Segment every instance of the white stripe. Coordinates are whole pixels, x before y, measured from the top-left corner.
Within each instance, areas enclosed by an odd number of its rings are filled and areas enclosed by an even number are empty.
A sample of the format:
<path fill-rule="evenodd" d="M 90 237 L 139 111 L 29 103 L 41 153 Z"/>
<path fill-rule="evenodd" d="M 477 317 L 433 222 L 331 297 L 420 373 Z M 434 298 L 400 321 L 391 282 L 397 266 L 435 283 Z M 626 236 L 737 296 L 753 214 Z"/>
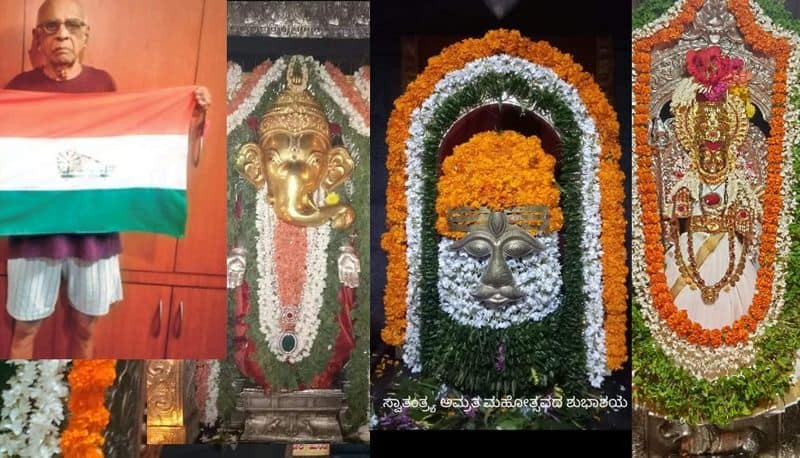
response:
<path fill-rule="evenodd" d="M 0 137 L 0 191 L 19 190 L 65 190 L 143 188 L 186 189 L 188 136 L 179 134 L 139 135 L 103 137 L 63 138 L 28 138 Z M 62 176 L 64 157 L 86 156 L 82 163 L 84 174 L 80 170 L 69 177 Z M 61 158 L 62 168 L 58 167 Z"/>

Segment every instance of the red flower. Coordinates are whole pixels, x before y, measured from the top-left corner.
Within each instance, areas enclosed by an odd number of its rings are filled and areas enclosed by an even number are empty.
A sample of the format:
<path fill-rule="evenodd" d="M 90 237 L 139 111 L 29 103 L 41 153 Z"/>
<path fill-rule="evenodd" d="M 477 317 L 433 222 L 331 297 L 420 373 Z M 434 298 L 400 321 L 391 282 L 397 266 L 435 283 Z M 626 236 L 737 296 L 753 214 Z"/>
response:
<path fill-rule="evenodd" d="M 686 62 L 687 70 L 697 83 L 711 87 L 714 91 L 714 96 L 707 97 L 711 100 L 718 100 L 719 93 L 723 93 L 727 88 L 728 81 L 743 72 L 744 64 L 741 59 L 727 57 L 722 55 L 721 47 L 716 46 L 711 46 L 707 48 L 698 50 L 689 50 L 686 55 Z"/>
<path fill-rule="evenodd" d="M 259 121 L 258 117 L 254 116 L 249 116 L 246 121 L 246 122 L 250 129 L 254 132 L 258 132 L 259 126 Z"/>

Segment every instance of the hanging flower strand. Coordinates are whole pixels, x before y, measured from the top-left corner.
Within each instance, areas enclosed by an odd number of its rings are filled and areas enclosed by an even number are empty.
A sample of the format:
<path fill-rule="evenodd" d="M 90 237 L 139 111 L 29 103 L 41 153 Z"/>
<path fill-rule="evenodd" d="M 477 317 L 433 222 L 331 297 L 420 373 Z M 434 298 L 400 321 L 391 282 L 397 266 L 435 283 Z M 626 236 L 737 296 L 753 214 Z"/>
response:
<path fill-rule="evenodd" d="M 68 376 L 70 394 L 68 402 L 69 416 L 67 428 L 62 434 L 60 443 L 64 458 L 100 458 L 104 456 L 102 449 L 104 442 L 104 431 L 109 421 L 110 414 L 105 404 L 106 391 L 113 383 L 116 377 L 116 360 L 74 360 L 72 368 Z"/>

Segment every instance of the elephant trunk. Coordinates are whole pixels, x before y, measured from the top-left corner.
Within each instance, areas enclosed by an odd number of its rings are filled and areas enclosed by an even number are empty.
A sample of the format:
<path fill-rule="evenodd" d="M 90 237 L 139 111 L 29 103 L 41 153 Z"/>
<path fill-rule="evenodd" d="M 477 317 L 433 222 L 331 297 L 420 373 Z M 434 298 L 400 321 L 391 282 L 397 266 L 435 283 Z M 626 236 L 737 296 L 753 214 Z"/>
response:
<path fill-rule="evenodd" d="M 303 183 L 297 177 L 289 176 L 286 181 L 285 194 L 275 196 L 275 211 L 281 219 L 294 224 L 304 226 L 320 226 L 329 220 L 333 220 L 333 227 L 340 230 L 350 225 L 354 218 L 354 213 L 351 207 L 343 204 L 339 204 L 316 207 L 311 198 L 311 194 L 307 189 L 303 189 Z"/>

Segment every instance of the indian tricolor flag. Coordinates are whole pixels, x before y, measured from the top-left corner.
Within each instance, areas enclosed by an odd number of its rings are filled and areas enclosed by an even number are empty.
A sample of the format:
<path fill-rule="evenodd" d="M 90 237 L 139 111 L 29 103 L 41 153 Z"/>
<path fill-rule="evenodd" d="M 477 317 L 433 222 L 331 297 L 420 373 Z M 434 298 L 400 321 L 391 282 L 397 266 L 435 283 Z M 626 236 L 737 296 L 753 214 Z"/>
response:
<path fill-rule="evenodd" d="M 66 94 L 0 90 L 0 235 L 23 235 L 136 231 L 158 233 L 179 237 L 184 234 L 187 208 L 186 193 L 189 128 L 195 101 L 192 86 L 144 92 L 128 93 Z"/>

